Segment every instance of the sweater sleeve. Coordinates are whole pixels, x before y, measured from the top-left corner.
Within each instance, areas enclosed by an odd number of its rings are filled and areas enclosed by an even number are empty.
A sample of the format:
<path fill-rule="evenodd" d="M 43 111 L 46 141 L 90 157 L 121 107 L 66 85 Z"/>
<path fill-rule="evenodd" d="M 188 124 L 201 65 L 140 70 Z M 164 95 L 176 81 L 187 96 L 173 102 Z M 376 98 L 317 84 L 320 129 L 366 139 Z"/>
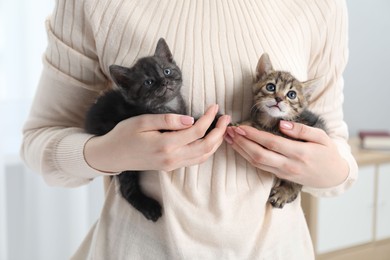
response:
<path fill-rule="evenodd" d="M 44 179 L 49 185 L 71 187 L 87 184 L 91 179 L 104 174 L 91 168 L 86 162 L 83 155 L 84 145 L 92 136 L 85 133 L 83 129 L 85 113 L 97 96 L 107 86 L 107 80 L 100 68 L 98 57 L 96 53 L 92 30 L 86 18 L 85 9 L 81 6 L 84 1 L 72 1 L 58 0 L 56 4 L 53 14 L 46 22 L 46 26 L 48 38 L 48 46 L 43 58 L 43 70 L 29 116 L 23 128 L 23 140 L 21 150 L 21 157 L 30 168 L 42 175 Z"/>
<path fill-rule="evenodd" d="M 348 60 L 348 17 L 346 3 L 345 1 L 325 1 L 321 3 L 330 9 L 326 16 L 324 13 L 316 20 L 321 22 L 312 25 L 312 46 L 309 64 L 309 78 L 322 78 L 324 85 L 322 89 L 313 95 L 313 105 L 312 109 L 323 117 L 327 123 L 328 133 L 335 143 L 341 156 L 346 160 L 349 166 L 349 175 L 342 183 L 335 187 L 324 189 L 316 189 L 309 187 L 304 187 L 303 190 L 317 196 L 335 196 L 341 194 L 351 186 L 357 180 L 358 168 L 355 160 L 351 153 L 351 150 L 347 142 L 348 138 L 348 129 L 346 124 L 343 119 L 343 104 L 344 98 L 343 94 L 344 82 L 342 75 Z M 322 23 L 323 27 L 316 27 L 321 25 Z"/>

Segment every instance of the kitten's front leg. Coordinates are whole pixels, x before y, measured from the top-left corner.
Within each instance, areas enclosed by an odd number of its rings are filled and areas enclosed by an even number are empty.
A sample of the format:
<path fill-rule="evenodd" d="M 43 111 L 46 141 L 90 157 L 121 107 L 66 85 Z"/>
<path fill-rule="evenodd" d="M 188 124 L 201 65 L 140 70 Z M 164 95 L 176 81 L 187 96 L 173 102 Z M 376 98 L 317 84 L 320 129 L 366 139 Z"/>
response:
<path fill-rule="evenodd" d="M 132 206 L 143 214 L 146 219 L 151 220 L 155 223 L 162 215 L 162 208 L 160 204 L 156 200 L 145 195 L 142 191 L 139 182 L 139 176 L 140 172 L 136 171 L 125 171 L 117 176 L 119 181 L 120 189 L 122 195 Z"/>
<path fill-rule="evenodd" d="M 254 127 L 254 124 L 249 120 L 246 121 L 233 123 L 231 123 L 232 126 L 236 126 L 237 127 L 241 125 L 245 125 Z"/>
<path fill-rule="evenodd" d="M 273 207 L 278 208 L 283 208 L 285 204 L 294 201 L 297 197 L 302 188 L 302 185 L 292 182 L 285 180 L 283 180 L 278 178 L 277 177 L 276 182 L 271 190 L 268 201 Z"/>

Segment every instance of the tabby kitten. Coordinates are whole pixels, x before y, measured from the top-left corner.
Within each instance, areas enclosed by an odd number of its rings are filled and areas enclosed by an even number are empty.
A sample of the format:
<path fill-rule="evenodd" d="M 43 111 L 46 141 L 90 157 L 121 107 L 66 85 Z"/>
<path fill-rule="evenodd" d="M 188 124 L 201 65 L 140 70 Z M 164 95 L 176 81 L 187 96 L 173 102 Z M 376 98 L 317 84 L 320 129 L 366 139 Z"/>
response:
<path fill-rule="evenodd" d="M 180 68 L 175 64 L 170 49 L 162 37 L 158 42 L 154 55 L 142 58 L 137 61 L 133 67 L 129 68 L 116 65 L 111 65 L 109 68 L 111 76 L 118 88 L 109 91 L 100 97 L 91 107 L 86 116 L 85 128 L 87 132 L 96 135 L 104 135 L 114 128 L 119 122 L 128 118 L 144 114 L 158 114 L 167 113 L 186 114 L 186 106 L 180 91 L 182 84 L 182 76 Z M 145 195 L 140 187 L 139 178 L 141 171 L 124 171 L 117 176 L 119 181 L 121 194 L 130 204 L 144 215 L 147 220 L 157 221 L 162 215 L 162 206 L 155 200 Z"/>
<path fill-rule="evenodd" d="M 314 127 L 320 128 L 326 131 L 325 122 L 317 115 L 309 111 L 308 108 L 310 97 L 319 80 L 311 80 L 304 82 L 299 81 L 288 72 L 274 70 L 270 60 L 268 54 L 264 53 L 261 57 L 257 65 L 256 72 L 256 82 L 252 89 L 254 97 L 254 104 L 251 111 L 251 115 L 249 124 L 258 129 L 291 139 L 280 131 L 279 126 L 280 120 L 285 120 L 297 122 Z M 269 196 L 268 202 L 274 207 L 281 208 L 287 203 L 294 201 L 297 197 L 302 187 L 302 185 L 285 180 L 276 178 L 274 185 Z"/>

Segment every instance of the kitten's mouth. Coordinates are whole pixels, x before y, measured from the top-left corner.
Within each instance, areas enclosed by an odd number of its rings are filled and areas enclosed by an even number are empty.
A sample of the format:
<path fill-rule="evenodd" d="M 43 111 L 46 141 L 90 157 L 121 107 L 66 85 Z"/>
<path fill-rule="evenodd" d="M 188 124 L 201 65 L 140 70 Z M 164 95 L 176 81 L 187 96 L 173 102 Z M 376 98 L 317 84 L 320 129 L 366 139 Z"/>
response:
<path fill-rule="evenodd" d="M 158 97 L 162 97 L 166 95 L 167 95 L 167 93 L 175 91 L 173 90 L 175 89 L 170 87 L 166 87 L 162 89 L 156 94 Z"/>
<path fill-rule="evenodd" d="M 281 108 L 280 108 L 278 104 L 275 105 L 269 106 L 268 107 L 269 109 L 276 108 L 280 111 L 283 112 Z"/>

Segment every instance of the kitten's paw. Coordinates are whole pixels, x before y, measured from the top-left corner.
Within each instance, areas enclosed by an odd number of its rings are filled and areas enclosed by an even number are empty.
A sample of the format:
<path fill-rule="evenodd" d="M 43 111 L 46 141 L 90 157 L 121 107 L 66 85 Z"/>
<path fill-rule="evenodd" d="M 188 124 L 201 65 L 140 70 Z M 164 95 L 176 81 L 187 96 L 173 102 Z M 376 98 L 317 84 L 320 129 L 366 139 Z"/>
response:
<path fill-rule="evenodd" d="M 280 186 L 278 187 L 276 187 L 272 188 L 268 201 L 273 207 L 278 208 L 283 208 L 286 203 L 289 203 L 293 201 L 297 198 L 298 194 L 299 193 L 292 193 L 291 190 L 284 188 L 286 187 Z"/>
<path fill-rule="evenodd" d="M 155 200 L 150 198 L 145 198 L 145 199 L 142 204 L 142 205 L 138 210 L 143 214 L 145 218 L 154 222 L 156 222 L 162 215 L 162 208 L 160 204 Z"/>
<path fill-rule="evenodd" d="M 250 121 L 242 121 L 244 122 L 236 123 L 238 127 L 239 126 L 242 125 L 253 126 L 253 123 Z"/>

